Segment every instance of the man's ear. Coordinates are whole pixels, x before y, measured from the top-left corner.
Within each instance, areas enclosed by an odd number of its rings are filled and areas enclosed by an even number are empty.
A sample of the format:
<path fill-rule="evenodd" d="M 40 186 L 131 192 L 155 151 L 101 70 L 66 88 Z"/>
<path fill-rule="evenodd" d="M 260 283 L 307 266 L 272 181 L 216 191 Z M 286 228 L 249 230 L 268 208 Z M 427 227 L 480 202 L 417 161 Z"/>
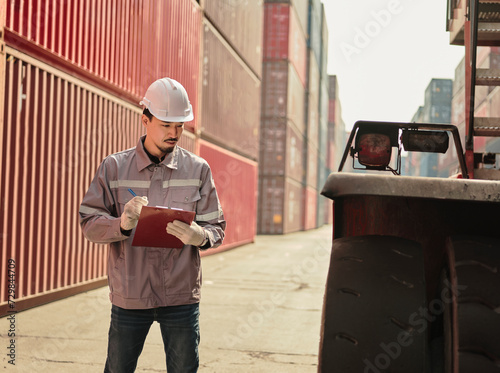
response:
<path fill-rule="evenodd" d="M 147 126 L 149 123 L 150 122 L 148 117 L 144 114 L 142 114 L 142 122 L 144 127 L 148 127 Z"/>

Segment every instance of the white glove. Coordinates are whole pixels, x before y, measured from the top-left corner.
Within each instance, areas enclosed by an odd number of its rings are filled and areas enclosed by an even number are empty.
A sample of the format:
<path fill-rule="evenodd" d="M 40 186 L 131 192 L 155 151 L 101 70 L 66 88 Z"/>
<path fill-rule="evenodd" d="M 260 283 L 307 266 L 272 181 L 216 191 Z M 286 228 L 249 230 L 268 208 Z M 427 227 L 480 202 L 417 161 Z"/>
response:
<path fill-rule="evenodd" d="M 178 220 L 174 220 L 173 222 L 167 224 L 166 232 L 173 235 L 182 241 L 185 245 L 189 245 L 198 246 L 202 245 L 206 238 L 205 234 L 205 230 L 201 227 L 194 221 L 189 225 L 183 222 Z"/>
<path fill-rule="evenodd" d="M 125 231 L 133 229 L 137 225 L 139 217 L 142 207 L 148 204 L 148 200 L 146 196 L 142 197 L 136 196 L 125 204 L 124 211 L 121 216 L 121 220 L 120 227 Z"/>

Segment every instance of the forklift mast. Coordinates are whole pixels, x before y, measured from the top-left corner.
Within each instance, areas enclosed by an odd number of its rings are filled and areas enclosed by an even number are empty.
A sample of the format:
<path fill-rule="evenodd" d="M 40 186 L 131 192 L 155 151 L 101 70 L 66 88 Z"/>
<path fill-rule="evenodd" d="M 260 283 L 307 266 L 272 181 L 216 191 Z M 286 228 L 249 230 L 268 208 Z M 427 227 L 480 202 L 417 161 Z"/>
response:
<path fill-rule="evenodd" d="M 448 0 L 448 10 L 447 29 L 450 33 L 450 43 L 454 45 L 465 45 L 465 156 L 470 178 L 487 179 L 500 179 L 500 173 L 495 154 L 475 153 L 474 142 L 475 137 L 500 137 L 500 117 L 479 116 L 476 112 L 476 86 L 489 86 L 492 90 L 496 86 L 500 86 L 500 68 L 496 66 L 490 66 L 490 68 L 477 68 L 477 55 L 478 47 L 500 47 L 500 0 Z M 484 164 L 491 167 L 485 169 Z"/>

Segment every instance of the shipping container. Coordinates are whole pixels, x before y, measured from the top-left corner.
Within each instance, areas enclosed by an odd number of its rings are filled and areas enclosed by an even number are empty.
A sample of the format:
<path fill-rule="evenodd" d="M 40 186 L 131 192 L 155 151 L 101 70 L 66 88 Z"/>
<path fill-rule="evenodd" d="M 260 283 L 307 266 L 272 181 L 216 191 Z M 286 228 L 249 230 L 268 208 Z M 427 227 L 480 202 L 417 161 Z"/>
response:
<path fill-rule="evenodd" d="M 197 124 L 198 89 L 200 60 L 200 31 L 202 14 L 198 4 L 190 0 L 175 0 L 167 1 L 145 0 L 141 2 L 131 0 L 117 1 L 107 0 L 87 2 L 82 0 L 70 1 L 33 0 L 33 1 L 8 1 L 5 35 L 6 44 L 90 83 L 132 103 L 137 104 L 149 85 L 158 78 L 168 76 L 181 82 L 187 90 L 195 115 L 195 120 L 185 125 L 193 128 Z"/>
<path fill-rule="evenodd" d="M 319 110 L 319 119 L 318 142 L 318 147 L 321 159 L 327 159 L 327 145 L 329 140 L 328 135 L 328 128 L 329 106 L 329 101 L 327 80 L 321 79 L 320 84 Z"/>
<path fill-rule="evenodd" d="M 307 140 L 317 146 L 319 138 L 319 114 L 320 84 L 320 77 L 318 64 L 313 56 L 313 51 L 309 50 L 309 72 L 307 96 Z"/>
<path fill-rule="evenodd" d="M 267 118 L 288 118 L 290 122 L 294 125 L 300 134 L 305 134 L 306 127 L 305 124 L 305 91 L 301 83 L 293 66 L 285 61 L 268 61 L 263 63 L 262 98 L 262 117 Z"/>
<path fill-rule="evenodd" d="M 317 206 L 317 226 L 319 227 L 327 223 L 327 214 L 328 210 L 326 209 L 328 201 L 332 201 L 320 195 L 322 189 L 326 182 L 326 180 L 331 171 L 328 167 L 327 162 L 327 156 L 323 157 L 320 157 L 318 163 L 318 182 L 317 189 L 318 193 Z"/>
<path fill-rule="evenodd" d="M 309 0 L 264 0 L 265 4 L 270 4 L 275 3 L 286 4 L 293 7 L 294 10 L 299 21 L 300 26 L 304 34 L 307 35 L 308 25 L 308 14 Z"/>
<path fill-rule="evenodd" d="M 321 62 L 322 34 L 322 4 L 320 0 L 309 0 L 308 19 L 308 48 L 312 50 L 316 62 L 319 66 Z"/>
<path fill-rule="evenodd" d="M 2 143 L 0 192 L 2 197 L 0 225 L 2 233 L 2 260 L 0 272 L 2 278 L 7 278 L 7 264 L 9 259 L 15 260 L 18 276 L 16 280 L 16 310 L 20 310 L 90 288 L 104 285 L 106 281 L 107 246 L 94 244 L 84 239 L 79 226 L 79 205 L 101 161 L 109 154 L 135 146 L 139 138 L 144 132 L 140 109 L 68 74 L 62 72 L 14 49 L 6 47 L 7 56 L 5 87 L 6 91 L 3 118 L 5 124 L 2 128 Z M 6 315 L 6 286 L 0 289 L 0 315 Z"/>
<path fill-rule="evenodd" d="M 256 232 L 257 220 L 257 191 L 258 167 L 257 163 L 203 140 L 199 140 L 200 156 L 206 160 L 210 165 L 220 201 L 227 224 L 224 242 L 221 247 L 203 252 L 203 255 L 211 254 L 225 250 L 248 243 L 253 242 Z"/>
<path fill-rule="evenodd" d="M 308 230 L 312 229 L 317 228 L 317 219 L 318 197 L 318 191 L 314 188 L 308 187 L 303 188 L 304 198 L 304 215 L 303 230 Z"/>
<path fill-rule="evenodd" d="M 297 19 L 295 11 L 289 5 L 280 3 L 265 4 L 264 31 L 264 53 L 263 55 L 264 61 L 286 60 L 292 63 L 298 75 L 303 87 L 305 87 L 307 78 L 307 47 L 306 36 L 303 32 Z"/>
<path fill-rule="evenodd" d="M 327 71 L 328 65 L 328 37 L 329 39 L 328 26 L 326 16 L 325 9 L 323 4 L 321 4 L 321 33 L 322 31 L 321 38 L 321 52 L 320 73 L 321 79 L 326 80 L 328 79 L 328 75 Z"/>
<path fill-rule="evenodd" d="M 260 176 L 259 181 L 258 229 L 258 234 L 285 234 L 301 230 L 303 225 L 304 214 L 303 195 L 303 189 L 301 184 L 291 179 L 280 176 Z"/>
<path fill-rule="evenodd" d="M 306 184 L 311 187 L 317 189 L 318 187 L 318 173 L 319 153 L 317 147 L 313 143 L 307 143 L 306 164 Z"/>
<path fill-rule="evenodd" d="M 261 77 L 262 62 L 263 6 L 262 1 L 234 1 L 204 0 L 202 4 L 205 16 L 228 42 L 237 52 L 258 77 Z"/>
<path fill-rule="evenodd" d="M 302 183 L 304 176 L 303 158 L 304 160 L 304 137 L 290 124 L 286 118 L 266 118 L 262 120 L 261 133 L 261 138 L 259 162 L 259 175 L 264 176 L 285 176 Z"/>
<path fill-rule="evenodd" d="M 222 37 L 212 25 L 205 20 L 203 30 L 202 103 L 202 117 L 199 129 L 203 138 L 254 160 L 258 158 L 260 112 L 261 97 L 260 80 Z"/>

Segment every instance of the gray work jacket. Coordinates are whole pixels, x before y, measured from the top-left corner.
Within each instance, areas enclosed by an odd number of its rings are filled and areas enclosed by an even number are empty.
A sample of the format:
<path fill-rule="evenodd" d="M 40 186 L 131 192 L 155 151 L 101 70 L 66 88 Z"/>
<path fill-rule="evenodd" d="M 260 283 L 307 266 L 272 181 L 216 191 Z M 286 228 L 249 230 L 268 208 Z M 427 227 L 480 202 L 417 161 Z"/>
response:
<path fill-rule="evenodd" d="M 124 205 L 133 197 L 127 189 L 131 188 L 138 196 L 148 196 L 148 206 L 167 206 L 196 212 L 195 221 L 207 231 L 209 239 L 208 247 L 217 247 L 222 243 L 226 224 L 219 201 L 209 165 L 205 160 L 178 146 L 159 164 L 153 164 L 145 152 L 141 138 L 136 147 L 107 156 L 101 164 L 81 204 L 79 212 L 82 231 L 86 238 L 93 242 L 110 244 L 108 263 L 108 278 L 111 302 L 118 307 L 129 309 L 146 309 L 158 307 L 197 303 L 200 299 L 201 275 L 201 266 L 199 248 L 185 244 L 182 249 L 143 247 L 131 246 L 135 228 L 128 237 L 120 231 L 120 217 L 124 209 Z"/>

